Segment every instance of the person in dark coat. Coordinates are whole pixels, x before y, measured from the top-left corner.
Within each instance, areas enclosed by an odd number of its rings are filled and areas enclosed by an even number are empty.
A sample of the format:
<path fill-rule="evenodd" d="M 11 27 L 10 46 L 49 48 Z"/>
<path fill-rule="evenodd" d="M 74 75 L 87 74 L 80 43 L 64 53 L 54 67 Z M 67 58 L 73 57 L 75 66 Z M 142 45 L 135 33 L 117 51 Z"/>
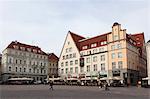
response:
<path fill-rule="evenodd" d="M 109 88 L 107 81 L 105 84 L 105 90 L 109 90 L 109 89 L 108 86 Z"/>
<path fill-rule="evenodd" d="M 50 81 L 49 86 L 51 87 L 49 89 L 53 90 L 53 81 Z"/>

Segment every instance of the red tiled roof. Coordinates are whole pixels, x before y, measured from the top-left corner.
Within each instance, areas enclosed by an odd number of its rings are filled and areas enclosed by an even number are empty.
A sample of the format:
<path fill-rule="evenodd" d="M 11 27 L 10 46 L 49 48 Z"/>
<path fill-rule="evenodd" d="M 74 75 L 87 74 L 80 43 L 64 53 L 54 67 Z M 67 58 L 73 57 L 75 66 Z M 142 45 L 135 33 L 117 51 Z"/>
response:
<path fill-rule="evenodd" d="M 85 39 L 85 37 L 78 35 L 70 31 L 69 32 L 71 35 L 78 49 L 80 49 L 80 45 L 79 40 Z"/>
<path fill-rule="evenodd" d="M 48 59 L 51 61 L 58 61 L 60 59 L 53 53 L 49 53 L 48 55 Z"/>
<path fill-rule="evenodd" d="M 82 41 L 80 41 L 80 49 L 81 51 L 83 46 L 88 46 L 89 49 L 90 47 L 90 45 L 94 43 L 97 43 L 97 47 L 102 45 L 100 43 L 100 42 L 107 41 L 107 35 L 111 32 L 104 34 L 100 35 L 87 39 L 86 39 Z"/>
<path fill-rule="evenodd" d="M 135 34 L 132 34 L 131 37 L 133 37 L 133 38 L 136 42 L 137 43 L 137 47 L 142 47 L 145 41 L 144 38 L 144 33 L 139 33 Z"/>
<path fill-rule="evenodd" d="M 82 50 L 82 47 L 85 46 L 89 46 L 88 49 L 89 49 L 91 44 L 96 43 L 97 43 L 98 46 L 96 47 L 101 46 L 100 43 L 100 42 L 105 41 L 107 41 L 107 35 L 111 33 L 111 32 L 100 35 L 87 39 L 85 37 L 81 36 L 69 31 L 69 32 L 71 35 L 76 45 L 79 50 Z"/>
<path fill-rule="evenodd" d="M 37 46 L 34 46 L 21 43 L 16 41 L 12 41 L 7 47 L 6 50 L 8 48 L 15 49 L 14 45 L 15 46 L 18 46 L 18 49 L 16 50 L 22 50 L 21 47 L 24 47 L 25 48 L 24 51 L 27 51 L 30 52 L 26 49 L 30 48 L 31 50 L 31 52 L 38 54 L 47 55 L 44 51 L 40 50 L 42 49 Z M 36 50 L 36 52 L 35 52 L 32 50 Z"/>
<path fill-rule="evenodd" d="M 139 33 L 135 34 L 127 34 L 126 33 L 127 37 L 128 42 L 131 38 L 135 43 L 136 41 L 136 46 L 138 47 L 142 47 L 145 42 L 144 35 L 144 33 Z"/>

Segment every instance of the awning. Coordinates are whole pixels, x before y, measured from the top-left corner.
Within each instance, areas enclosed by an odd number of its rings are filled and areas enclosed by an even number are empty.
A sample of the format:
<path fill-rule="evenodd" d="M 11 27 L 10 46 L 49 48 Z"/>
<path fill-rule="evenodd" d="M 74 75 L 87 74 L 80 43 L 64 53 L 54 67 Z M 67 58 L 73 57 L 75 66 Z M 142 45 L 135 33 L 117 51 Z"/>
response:
<path fill-rule="evenodd" d="M 104 78 L 100 78 L 100 80 L 107 80 L 109 78 L 106 77 L 102 77 Z"/>
<path fill-rule="evenodd" d="M 33 80 L 33 78 L 28 78 L 25 77 L 21 78 L 12 78 L 8 79 L 9 81 L 18 80 Z"/>
<path fill-rule="evenodd" d="M 67 80 L 79 80 L 76 78 L 67 78 Z"/>
<path fill-rule="evenodd" d="M 52 81 L 57 80 L 64 80 L 60 78 L 50 78 L 48 79 Z"/>
<path fill-rule="evenodd" d="M 142 78 L 142 80 L 150 80 L 150 78 L 146 77 L 147 78 Z"/>
<path fill-rule="evenodd" d="M 87 77 L 85 78 L 81 78 L 81 80 L 92 80 L 91 77 Z"/>

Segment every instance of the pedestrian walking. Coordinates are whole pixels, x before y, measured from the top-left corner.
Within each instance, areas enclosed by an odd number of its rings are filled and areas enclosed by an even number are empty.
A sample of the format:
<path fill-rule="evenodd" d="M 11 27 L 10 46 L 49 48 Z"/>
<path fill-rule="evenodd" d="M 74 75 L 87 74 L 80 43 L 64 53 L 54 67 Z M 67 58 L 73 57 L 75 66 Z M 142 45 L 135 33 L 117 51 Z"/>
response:
<path fill-rule="evenodd" d="M 107 81 L 105 84 L 105 90 L 108 91 L 109 90 Z"/>
<path fill-rule="evenodd" d="M 50 81 L 49 86 L 51 87 L 48 89 L 54 90 L 53 87 L 53 81 Z"/>

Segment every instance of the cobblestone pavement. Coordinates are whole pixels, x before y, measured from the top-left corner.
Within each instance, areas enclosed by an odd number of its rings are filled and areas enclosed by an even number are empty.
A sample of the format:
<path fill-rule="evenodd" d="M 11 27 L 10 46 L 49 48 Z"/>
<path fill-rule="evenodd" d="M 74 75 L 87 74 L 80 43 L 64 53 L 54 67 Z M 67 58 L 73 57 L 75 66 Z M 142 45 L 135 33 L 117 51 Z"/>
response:
<path fill-rule="evenodd" d="M 105 91 L 104 89 L 99 88 L 95 86 L 94 87 L 90 86 L 73 86 L 55 85 L 54 87 L 54 91 L 50 90 L 48 85 L 0 85 L 0 99 L 150 99 L 150 89 L 146 88 L 128 87 L 130 88 L 122 87 L 115 87 L 115 88 L 110 87 L 110 89 L 109 91 Z"/>

